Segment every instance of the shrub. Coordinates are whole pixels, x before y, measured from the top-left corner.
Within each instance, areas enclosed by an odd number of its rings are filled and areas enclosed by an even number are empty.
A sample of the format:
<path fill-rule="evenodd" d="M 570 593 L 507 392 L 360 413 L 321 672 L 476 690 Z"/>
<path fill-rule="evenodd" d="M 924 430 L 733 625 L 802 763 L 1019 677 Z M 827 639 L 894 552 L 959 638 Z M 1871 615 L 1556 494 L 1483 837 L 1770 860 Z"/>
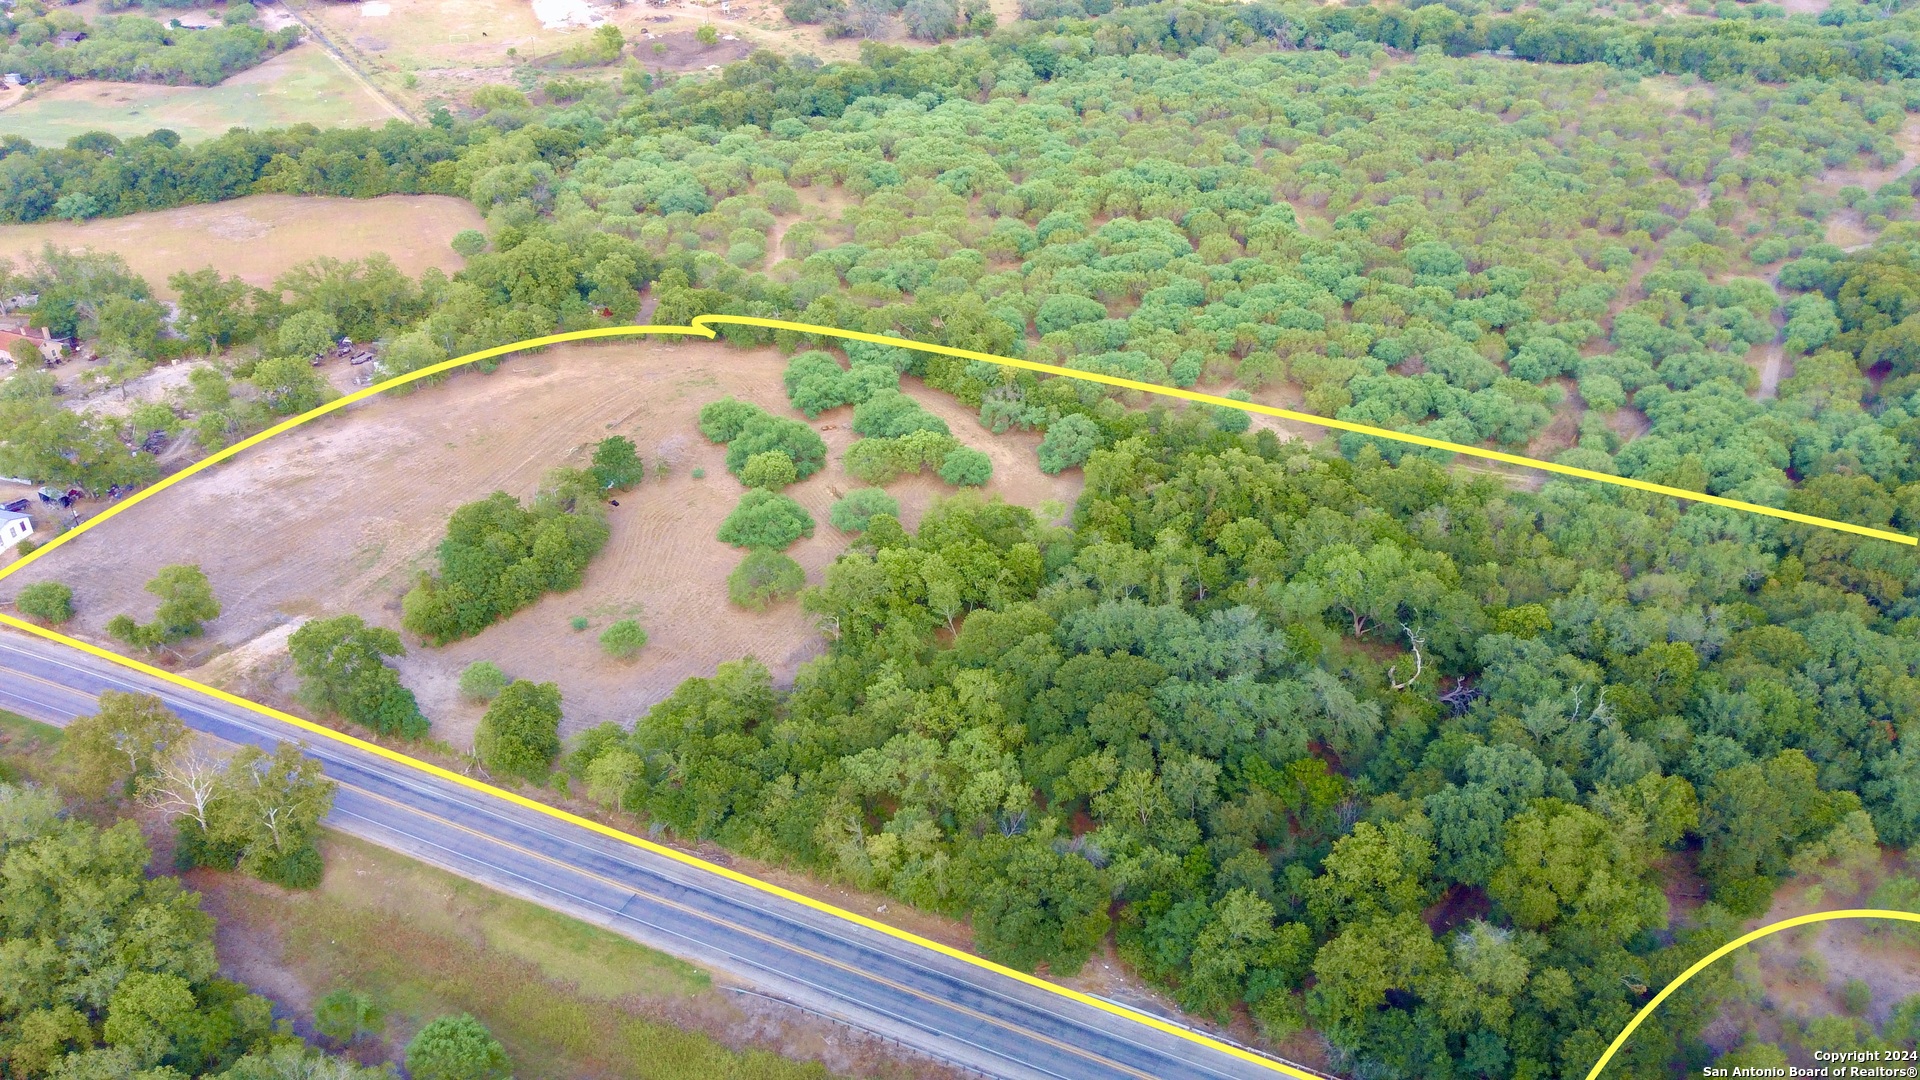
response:
<path fill-rule="evenodd" d="M 781 553 L 761 549 L 750 552 L 728 578 L 728 598 L 736 605 L 758 611 L 797 595 L 805 585 L 805 573 L 796 561 Z"/>
<path fill-rule="evenodd" d="M 1090 419 L 1077 413 L 1061 418 L 1049 425 L 1045 436 L 1038 449 L 1039 464 L 1042 471 L 1050 475 L 1057 474 L 1068 468 L 1084 464 L 1100 441 L 1099 427 Z"/>
<path fill-rule="evenodd" d="M 39 619 L 51 626 L 66 623 L 73 616 L 72 591 L 68 586 L 57 582 L 40 582 L 24 587 L 16 598 L 15 606 L 21 614 Z"/>
<path fill-rule="evenodd" d="M 1108 318 L 1108 310 L 1100 302 L 1084 297 L 1069 295 L 1053 295 L 1040 304 L 1035 316 L 1035 327 L 1043 335 L 1084 323 L 1094 322 Z"/>
<path fill-rule="evenodd" d="M 966 447 L 957 447 L 948 453 L 940 465 L 938 474 L 944 482 L 957 486 L 980 486 L 986 484 L 992 476 L 993 469 L 991 457 L 984 452 Z"/>
<path fill-rule="evenodd" d="M 851 534 L 865 531 L 871 518 L 876 515 L 885 515 L 897 518 L 899 514 L 899 502 L 881 488 L 864 488 L 855 490 L 833 504 L 829 512 L 830 523 L 841 532 Z"/>
<path fill-rule="evenodd" d="M 730 397 L 726 397 L 710 403 L 701 409 L 698 418 L 699 429 L 712 441 L 719 443 L 729 442 L 738 436 L 748 423 L 766 414 L 756 406 Z"/>
<path fill-rule="evenodd" d="M 517 776 L 536 782 L 543 780 L 561 747 L 557 732 L 561 717 L 561 694 L 556 684 L 516 680 L 503 689 L 486 711 L 476 732 L 475 749 L 482 762 L 493 772 Z"/>
<path fill-rule="evenodd" d="M 797 472 L 793 460 L 783 451 L 771 450 L 751 456 L 740 470 L 740 480 L 749 487 L 777 490 L 796 482 Z"/>
<path fill-rule="evenodd" d="M 218 617 L 221 609 L 201 568 L 196 565 L 175 565 L 163 568 L 146 586 L 146 590 L 161 598 L 154 621 L 148 624 L 136 624 L 130 616 L 121 614 L 108 621 L 107 630 L 110 635 L 129 644 L 147 648 L 173 643 L 201 633 L 204 623 Z"/>
<path fill-rule="evenodd" d="M 322 1035 L 341 1045 L 349 1044 L 363 1034 L 375 1034 L 382 1028 L 382 1017 L 369 995 L 343 987 L 331 992 L 319 1000 L 315 1007 L 315 1028 Z"/>
<path fill-rule="evenodd" d="M 810 476 L 824 465 L 826 454 L 825 442 L 805 423 L 768 414 L 757 407 L 731 398 L 724 398 L 703 408 L 700 415 L 700 429 L 711 441 L 727 443 L 726 467 L 738 477 L 749 458 L 770 451 L 782 451 L 793 461 L 797 480 Z"/>
<path fill-rule="evenodd" d="M 324 876 L 324 863 L 318 848 L 312 842 L 285 852 L 274 852 L 268 849 L 266 854 L 254 861 L 249 868 L 254 875 L 264 881 L 290 889 L 312 889 L 318 887 Z"/>
<path fill-rule="evenodd" d="M 804 24 L 817 24 L 845 14 L 846 8 L 845 0 L 790 0 L 783 7 L 783 14 L 792 22 Z"/>
<path fill-rule="evenodd" d="M 503 1047 L 478 1020 L 467 1014 L 438 1017 L 423 1027 L 408 1045 L 405 1056 L 406 1069 L 415 1080 L 501 1080 L 508 1075 L 508 1061 Z"/>
<path fill-rule="evenodd" d="M 1872 989 L 1868 983 L 1858 978 L 1847 979 L 1843 985 L 1841 993 L 1842 1008 L 1847 1015 L 1859 1017 L 1867 1014 L 1872 1002 Z"/>
<path fill-rule="evenodd" d="M 1252 414 L 1246 411 L 1223 406 L 1215 406 L 1213 414 L 1214 425 L 1221 430 L 1232 433 L 1243 433 L 1251 427 Z M 1225 396 L 1233 400 L 1250 401 L 1250 395 L 1240 389 L 1228 392 Z"/>
<path fill-rule="evenodd" d="M 458 685 L 461 695 L 472 702 L 491 702 L 509 682 L 503 671 L 494 662 L 482 660 L 470 664 L 461 674 Z"/>
<path fill-rule="evenodd" d="M 814 350 L 798 354 L 789 361 L 782 380 L 792 406 L 812 418 L 827 410 L 848 403 L 845 394 L 847 373 L 831 355 L 822 351 Z"/>
<path fill-rule="evenodd" d="M 608 655 L 621 659 L 631 659 L 647 644 L 648 636 L 635 619 L 624 619 L 614 623 L 601 634 L 599 642 Z"/>
<path fill-rule="evenodd" d="M 583 616 L 576 616 L 571 619 L 569 624 L 572 629 L 577 632 L 582 632 L 589 628 L 589 621 L 587 617 Z"/>
<path fill-rule="evenodd" d="M 799 503 L 787 496 L 760 489 L 747 491 L 738 506 L 721 525 L 717 536 L 721 541 L 739 547 L 783 550 L 799 539 L 813 535 L 814 521 Z"/>
<path fill-rule="evenodd" d="M 857 441 L 843 454 L 843 466 L 848 474 L 868 484 L 884 484 L 904 474 L 917 474 L 927 467 L 938 467 L 959 444 L 953 437 L 932 431 L 918 431 L 904 437 L 891 439 L 870 438 Z"/>
<path fill-rule="evenodd" d="M 706 474 L 704 468 L 697 467 L 692 470 L 691 475 L 695 480 L 704 479 Z"/>
<path fill-rule="evenodd" d="M 920 431 L 933 431 L 943 436 L 951 433 L 945 422 L 922 407 L 912 398 L 897 390 L 882 390 L 874 393 L 855 408 L 851 426 L 858 435 L 879 438 L 898 438 Z"/>

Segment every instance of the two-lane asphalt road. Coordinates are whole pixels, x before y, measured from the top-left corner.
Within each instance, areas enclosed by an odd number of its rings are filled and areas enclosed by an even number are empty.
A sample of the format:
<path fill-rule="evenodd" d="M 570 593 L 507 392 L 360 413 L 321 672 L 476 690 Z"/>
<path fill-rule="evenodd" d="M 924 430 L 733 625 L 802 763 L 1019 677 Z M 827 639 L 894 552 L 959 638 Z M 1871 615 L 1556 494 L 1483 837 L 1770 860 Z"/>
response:
<path fill-rule="evenodd" d="M 329 824 L 469 878 L 595 923 L 955 1064 L 1007 1078 L 1136 1078 L 1140 1080 L 1275 1077 L 1281 1072 L 1047 991 L 414 769 L 56 644 L 7 631 L 0 634 L 0 708 L 57 724 L 95 711 L 97 693 L 111 689 L 157 694 L 193 728 L 229 742 L 269 747 L 282 740 L 300 741 L 340 786 Z"/>

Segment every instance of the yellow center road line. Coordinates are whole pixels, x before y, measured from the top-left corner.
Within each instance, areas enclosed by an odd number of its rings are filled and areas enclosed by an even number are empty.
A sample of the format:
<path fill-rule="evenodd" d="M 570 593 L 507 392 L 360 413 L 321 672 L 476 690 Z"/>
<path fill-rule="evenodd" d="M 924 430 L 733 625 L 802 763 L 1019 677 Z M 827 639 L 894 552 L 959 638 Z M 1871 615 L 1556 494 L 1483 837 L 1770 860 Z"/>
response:
<path fill-rule="evenodd" d="M 1325 1080 L 1313 1073 L 1187 1029 L 1153 1015 L 1074 990 L 771 883 L 453 771 L 117 653 L 1 612 L 0 623 L 228 704 L 285 723 L 316 736 L 348 746 L 463 787 L 576 826 L 688 866 L 990 972 L 1218 1052 L 1300 1080 Z"/>
<path fill-rule="evenodd" d="M 1841 909 L 1806 914 L 1766 925 L 1749 932 L 1723 945 L 1692 965 L 1639 1010 L 1587 1073 L 1585 1080 L 1597 1080 L 1603 1070 L 1631 1035 L 1658 1006 L 1696 975 L 1721 958 L 1746 945 L 1776 933 L 1804 925 L 1833 921 L 1861 919 L 1884 919 L 1920 923 L 1920 914 L 1886 909 Z"/>
<path fill-rule="evenodd" d="M 364 796 L 555 867 L 690 916 L 719 925 L 772 946 L 803 956 L 820 964 L 876 982 L 892 990 L 955 1011 L 984 1023 L 1037 1040 L 1057 1049 L 1145 1080 L 1155 1080 L 1153 1073 L 1145 1073 L 1082 1048 L 930 994 L 715 915 L 569 863 L 355 785 L 336 781 Z"/>

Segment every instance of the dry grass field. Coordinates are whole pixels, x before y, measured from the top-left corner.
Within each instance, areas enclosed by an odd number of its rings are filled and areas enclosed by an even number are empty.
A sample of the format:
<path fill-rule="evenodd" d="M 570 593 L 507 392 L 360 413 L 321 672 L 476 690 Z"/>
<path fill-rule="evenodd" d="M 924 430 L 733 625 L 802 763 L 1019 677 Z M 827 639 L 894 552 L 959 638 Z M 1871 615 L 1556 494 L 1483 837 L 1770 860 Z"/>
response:
<path fill-rule="evenodd" d="M 265 287 L 288 268 L 319 256 L 356 260 L 378 251 L 388 254 L 402 271 L 414 277 L 432 265 L 452 273 L 465 263 L 449 246 L 452 237 L 463 229 L 483 227 L 484 220 L 472 203 L 454 197 L 393 195 L 364 200 L 274 194 L 77 223 L 63 222 L 0 226 L 0 257 L 18 260 L 37 253 L 46 245 L 116 252 L 164 298 L 172 298 L 165 279 L 174 272 L 210 266 Z"/>
<path fill-rule="evenodd" d="M 0 586 L 3 595 L 32 580 L 62 579 L 77 591 L 79 633 L 98 638 L 111 615 L 126 609 L 146 618 L 153 601 L 140 587 L 162 565 L 195 561 L 205 568 L 226 611 L 209 629 L 210 645 L 238 647 L 297 618 L 351 612 L 397 628 L 400 598 L 431 559 L 451 509 L 498 489 L 527 497 L 553 466 L 584 463 L 580 449 L 613 433 L 634 437 L 649 464 L 670 464 L 608 510 L 613 536 L 577 591 L 553 595 L 471 639 L 438 649 L 415 647 L 399 666 L 443 740 L 466 747 L 481 711 L 456 695 L 456 675 L 475 659 L 492 659 L 513 675 L 557 681 L 564 694 L 567 733 L 605 720 L 630 721 L 689 676 L 710 674 L 717 663 L 752 654 L 784 679 L 822 646 L 819 634 L 794 602 L 760 614 L 731 607 L 724 581 L 742 555 L 714 537 L 745 489 L 723 468 L 723 448 L 706 442 L 696 428 L 699 407 L 728 393 L 789 415 L 779 376 L 785 360 L 774 350 L 741 351 L 714 344 L 649 342 L 567 347 L 509 361 L 491 376 L 465 375 L 408 396 L 384 398 L 294 432 L 135 508 Z M 992 435 L 951 398 L 912 385 L 909 391 L 946 419 L 961 439 L 992 454 L 997 472 L 986 493 L 1028 506 L 1077 497 L 1078 472 L 1048 478 L 1037 471 L 1034 434 Z M 830 503 L 854 486 L 837 463 L 853 437 L 844 408 L 816 420 L 832 456 L 827 469 L 788 490 L 816 517 L 817 533 L 789 550 L 815 581 L 848 540 L 826 523 Z M 255 662 L 223 673 L 237 689 L 285 697 L 284 650 L 264 641 Z M 624 663 L 605 658 L 595 639 L 606 624 L 637 616 L 652 640 L 636 660 Z M 929 476 L 892 484 L 910 525 L 946 487 Z M 584 633 L 569 628 L 576 616 L 590 620 Z"/>
<path fill-rule="evenodd" d="M 189 144 L 215 138 L 233 127 L 264 129 L 308 122 L 327 127 L 380 125 L 395 117 L 393 111 L 354 80 L 316 44 L 304 44 L 211 88 L 81 80 L 37 89 L 30 97 L 19 91 L 0 92 L 0 135 L 18 135 L 44 145 L 63 145 L 72 137 L 92 131 L 105 131 L 125 138 L 167 127 Z"/>

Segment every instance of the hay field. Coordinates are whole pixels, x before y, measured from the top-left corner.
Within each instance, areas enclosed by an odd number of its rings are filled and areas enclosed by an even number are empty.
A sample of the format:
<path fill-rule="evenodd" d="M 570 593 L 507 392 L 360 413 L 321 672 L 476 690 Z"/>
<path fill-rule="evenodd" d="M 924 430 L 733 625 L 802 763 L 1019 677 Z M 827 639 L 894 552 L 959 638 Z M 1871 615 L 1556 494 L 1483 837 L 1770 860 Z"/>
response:
<path fill-rule="evenodd" d="M 165 280 L 173 272 L 211 266 L 263 287 L 290 267 L 318 256 L 355 260 L 378 251 L 388 254 L 402 271 L 414 277 L 431 265 L 453 273 L 465 263 L 449 246 L 452 237 L 463 229 L 483 227 L 484 219 L 472 204 L 454 197 L 389 195 L 366 200 L 273 194 L 78 223 L 58 222 L 0 226 L 0 257 L 17 260 L 38 253 L 45 244 L 116 252 L 164 298 L 174 298 Z"/>
<path fill-rule="evenodd" d="M 167 127 L 189 144 L 215 138 L 235 126 L 262 129 L 308 122 L 324 127 L 376 126 L 396 117 L 389 107 L 356 82 L 317 45 L 308 42 L 210 88 L 82 80 L 43 88 L 25 100 L 20 90 L 0 95 L 0 136 L 18 135 L 43 145 L 64 145 L 70 138 L 91 131 L 105 131 L 124 138 Z"/>
<path fill-rule="evenodd" d="M 577 591 L 550 596 L 474 638 L 439 649 L 416 647 L 398 665 L 444 740 L 466 747 L 481 711 L 457 698 L 456 677 L 473 660 L 492 659 L 512 674 L 560 683 L 568 733 L 604 720 L 630 721 L 688 677 L 709 674 L 719 662 L 753 654 L 783 679 L 822 647 L 822 638 L 795 602 L 759 614 L 731 607 L 724 581 L 743 555 L 714 538 L 745 489 L 723 467 L 724 448 L 706 442 L 695 425 L 699 407 L 728 393 L 790 416 L 779 378 L 785 360 L 776 350 L 736 350 L 709 343 L 648 342 L 568 346 L 508 361 L 493 375 L 467 374 L 408 396 L 383 398 L 293 432 L 129 511 L 0 586 L 7 596 L 31 580 L 59 579 L 74 587 L 80 611 L 73 628 L 96 640 L 117 611 L 148 617 L 154 601 L 140 587 L 164 564 L 199 562 L 226 609 L 208 631 L 217 646 L 239 646 L 296 618 L 352 612 L 397 629 L 400 598 L 431 558 L 452 509 L 499 489 L 526 498 L 554 466 L 585 463 L 581 448 L 614 433 L 634 438 L 648 463 L 670 462 L 667 477 L 651 476 L 608 511 L 613 534 Z M 915 396 L 946 418 L 960 439 L 993 455 L 997 473 L 987 492 L 1030 506 L 1077 497 L 1079 473 L 1048 478 L 1037 471 L 1034 434 L 994 436 L 947 396 L 910 386 Z M 788 490 L 818 521 L 816 534 L 789 550 L 815 581 L 847 543 L 826 521 L 830 503 L 855 485 L 839 468 L 840 453 L 852 440 L 848 408 L 816 420 L 832 456 L 827 469 Z M 595 640 L 605 625 L 637 615 L 652 640 L 635 661 L 606 659 Z M 946 486 L 927 476 L 890 484 L 910 525 Z M 285 677 L 272 672 L 258 690 L 291 690 Z M 585 633 L 569 628 L 577 615 L 590 620 Z"/>

